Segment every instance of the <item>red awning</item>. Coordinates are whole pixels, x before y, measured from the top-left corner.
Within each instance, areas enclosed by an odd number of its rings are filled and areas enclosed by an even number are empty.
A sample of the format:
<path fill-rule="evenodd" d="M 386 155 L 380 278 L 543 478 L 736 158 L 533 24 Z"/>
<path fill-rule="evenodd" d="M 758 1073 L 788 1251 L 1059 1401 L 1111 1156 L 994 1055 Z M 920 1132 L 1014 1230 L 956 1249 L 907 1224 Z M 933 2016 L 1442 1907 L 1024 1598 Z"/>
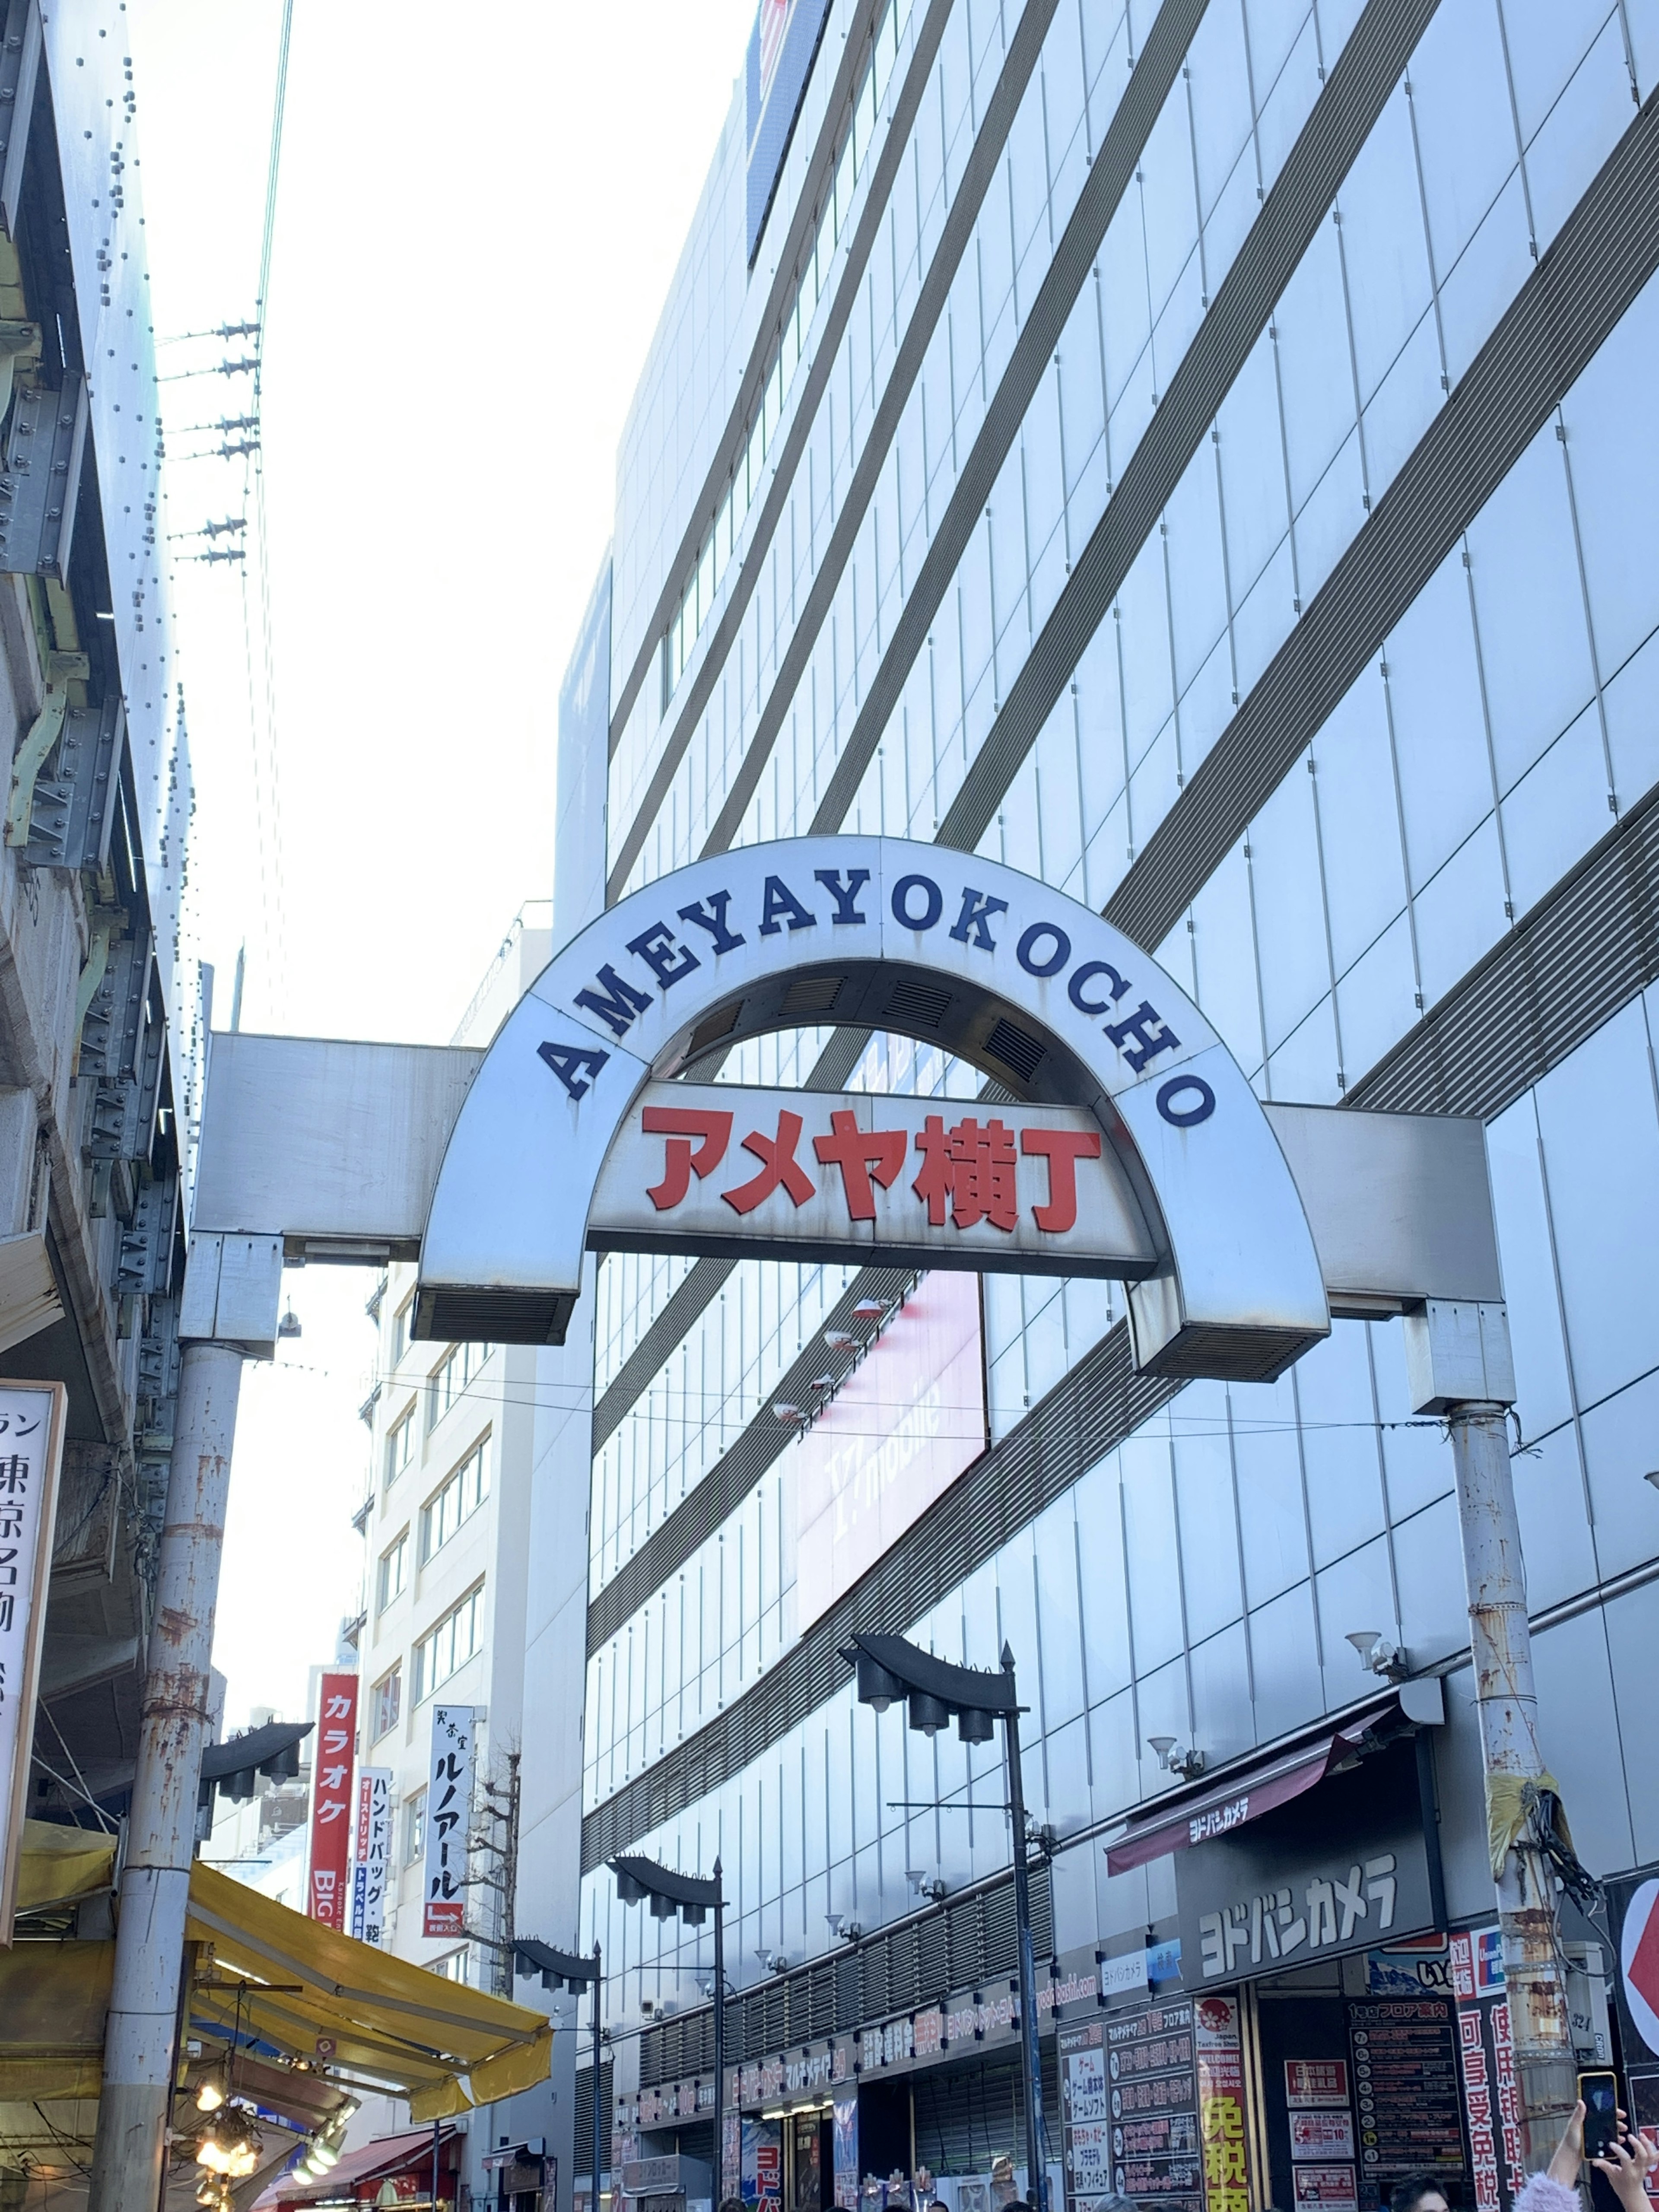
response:
<path fill-rule="evenodd" d="M 1117 1875 L 1167 1854 L 1221 1837 L 1314 1788 L 1351 1755 L 1364 1735 L 1396 1707 L 1392 1698 L 1319 1735 L 1253 1766 L 1242 1767 L 1228 1778 L 1171 1807 L 1168 1802 L 1151 1808 L 1107 1849 L 1109 1874 Z"/>
<path fill-rule="evenodd" d="M 429 2188 L 433 2142 L 433 2128 L 427 2127 L 378 2138 L 343 2154 L 325 2175 L 315 2179 L 294 2171 L 271 2183 L 258 2197 L 253 2212 L 279 2212 L 279 2208 L 301 2207 L 325 2201 L 357 2197 L 360 2185 L 406 2177 Z M 439 2136 L 441 2183 L 453 2174 L 458 2129 L 445 2124 Z"/>

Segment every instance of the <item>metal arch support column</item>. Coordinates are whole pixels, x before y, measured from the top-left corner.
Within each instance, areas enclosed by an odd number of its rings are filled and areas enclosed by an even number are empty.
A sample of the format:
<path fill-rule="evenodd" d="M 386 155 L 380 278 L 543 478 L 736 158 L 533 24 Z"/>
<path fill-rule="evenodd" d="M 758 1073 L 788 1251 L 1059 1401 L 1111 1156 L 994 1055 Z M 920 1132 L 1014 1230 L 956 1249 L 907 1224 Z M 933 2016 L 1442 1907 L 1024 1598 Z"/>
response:
<path fill-rule="evenodd" d="M 210 1666 L 233 1440 L 245 1352 L 242 1345 L 210 1341 L 188 1343 L 183 1351 L 153 1627 L 148 1656 L 142 1729 L 131 1809 L 88 2212 L 129 2212 L 159 2202 L 169 2094 L 174 2069 L 179 1996 L 202 1756 L 209 1723 Z"/>
<path fill-rule="evenodd" d="M 1507 1415 L 1516 1395 L 1506 1313 L 1499 1304 L 1431 1300 L 1404 1319 L 1410 1393 L 1414 1410 L 1446 1417 L 1453 1450 L 1486 1797 L 1490 1821 L 1494 1799 L 1547 1772 L 1540 1746 L 1524 1569 L 1510 1453 Z M 1528 2170 L 1534 2172 L 1548 2164 L 1576 2099 L 1576 2086 L 1553 1869 L 1525 1832 L 1505 1850 L 1493 1870 Z"/>

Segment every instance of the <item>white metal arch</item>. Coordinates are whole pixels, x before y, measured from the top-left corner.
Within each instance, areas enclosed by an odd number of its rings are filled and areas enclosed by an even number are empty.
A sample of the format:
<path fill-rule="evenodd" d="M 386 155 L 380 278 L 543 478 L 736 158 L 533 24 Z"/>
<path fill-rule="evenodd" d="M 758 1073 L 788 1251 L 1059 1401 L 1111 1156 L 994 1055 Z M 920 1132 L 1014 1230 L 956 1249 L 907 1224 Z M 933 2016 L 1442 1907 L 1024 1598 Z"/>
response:
<path fill-rule="evenodd" d="M 557 953 L 496 1036 L 466 1097 L 444 1155 L 422 1241 L 418 1335 L 559 1343 L 578 1292 L 593 1194 L 612 1142 L 640 1090 L 757 1034 L 827 1021 L 904 1032 L 969 1060 L 1024 1098 L 1091 1111 L 1128 1171 L 1159 1259 L 1157 1273 L 1129 1288 L 1138 1365 L 1153 1372 L 1257 1378 L 1278 1374 L 1331 1325 L 1319 1260 L 1293 1178 L 1262 1108 L 1227 1048 L 1166 971 L 1091 909 L 1000 864 L 902 840 L 841 836 L 757 846 L 696 862 L 620 901 Z"/>

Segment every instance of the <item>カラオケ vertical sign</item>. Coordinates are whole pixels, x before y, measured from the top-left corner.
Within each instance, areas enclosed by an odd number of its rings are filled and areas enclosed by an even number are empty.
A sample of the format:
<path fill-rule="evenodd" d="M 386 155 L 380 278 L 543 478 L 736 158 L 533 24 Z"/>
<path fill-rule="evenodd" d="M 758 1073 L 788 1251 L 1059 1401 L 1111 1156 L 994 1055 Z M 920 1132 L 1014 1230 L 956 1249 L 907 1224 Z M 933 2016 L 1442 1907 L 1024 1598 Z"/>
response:
<path fill-rule="evenodd" d="M 0 1382 L 0 1946 L 9 1946 L 25 1819 L 30 1756 L 52 1556 L 66 1398 L 62 1382 Z"/>

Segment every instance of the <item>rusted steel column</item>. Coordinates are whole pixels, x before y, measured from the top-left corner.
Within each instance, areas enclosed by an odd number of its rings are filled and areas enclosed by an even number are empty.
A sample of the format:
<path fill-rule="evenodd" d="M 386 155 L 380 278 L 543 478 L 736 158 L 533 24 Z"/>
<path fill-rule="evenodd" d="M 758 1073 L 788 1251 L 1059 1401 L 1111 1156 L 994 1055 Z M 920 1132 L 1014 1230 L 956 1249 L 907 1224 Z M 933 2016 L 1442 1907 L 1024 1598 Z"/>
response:
<path fill-rule="evenodd" d="M 129 1824 L 88 2212 L 134 2212 L 159 2202 L 169 2087 L 175 2063 L 176 2023 L 202 1757 L 209 1721 L 210 1665 L 233 1440 L 244 1355 L 241 1346 L 197 1341 L 183 1349 L 154 1623 L 147 1657 L 143 1722 Z"/>
<path fill-rule="evenodd" d="M 1488 1808 L 1521 1783 L 1542 1776 L 1524 1572 L 1509 1451 L 1506 1407 L 1495 1401 L 1454 1404 L 1448 1411 L 1457 1485 L 1477 1705 Z M 1527 2167 L 1534 2172 L 1549 2161 L 1576 2098 L 1574 2066 L 1559 1948 L 1553 1870 L 1539 1851 L 1522 1838 L 1494 1869 L 1510 2026 L 1522 2106 Z"/>

